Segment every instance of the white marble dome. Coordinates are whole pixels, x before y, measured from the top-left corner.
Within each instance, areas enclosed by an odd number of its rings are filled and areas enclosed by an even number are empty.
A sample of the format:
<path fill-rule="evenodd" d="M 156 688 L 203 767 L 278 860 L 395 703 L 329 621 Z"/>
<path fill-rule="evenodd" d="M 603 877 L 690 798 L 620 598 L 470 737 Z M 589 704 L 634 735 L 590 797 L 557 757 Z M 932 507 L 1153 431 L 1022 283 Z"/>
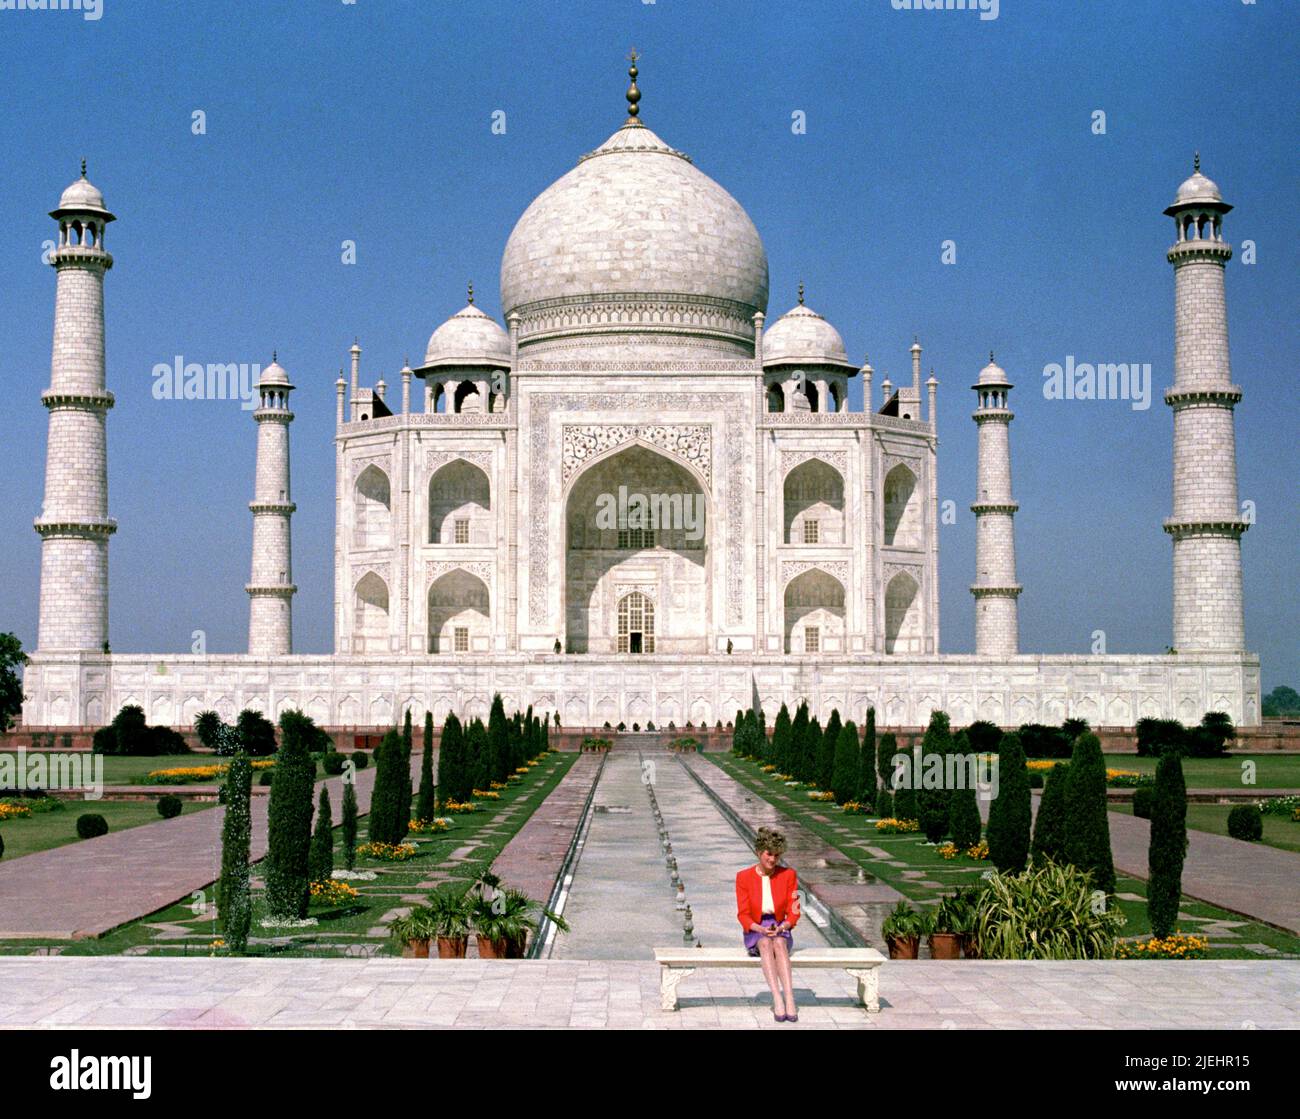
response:
<path fill-rule="evenodd" d="M 766 329 L 763 336 L 763 366 L 768 367 L 785 364 L 830 365 L 855 369 L 848 360 L 844 343 L 838 331 L 823 317 L 801 302 Z"/>
<path fill-rule="evenodd" d="M 429 339 L 424 362 L 425 367 L 457 366 L 461 367 L 483 365 L 506 367 L 510 366 L 511 346 L 509 337 L 497 322 L 477 307 L 470 303 L 438 327 Z"/>
<path fill-rule="evenodd" d="M 57 208 L 51 212 L 51 217 L 70 212 L 91 213 L 109 215 L 102 192 L 85 178 L 84 168 L 82 176 L 63 191 Z"/>
<path fill-rule="evenodd" d="M 973 388 L 988 387 L 1012 387 L 1004 370 L 994 362 L 992 353 L 990 353 L 988 364 L 980 370 L 977 381 Z"/>
<path fill-rule="evenodd" d="M 287 372 L 278 362 L 277 358 L 273 357 L 272 363 L 263 370 L 258 382 L 259 387 L 287 387 L 292 388 Z"/>
<path fill-rule="evenodd" d="M 520 346 L 550 342 L 591 347 L 603 337 L 608 345 L 685 344 L 706 352 L 714 343 L 724 356 L 752 352 L 754 314 L 767 308 L 768 262 L 759 234 L 745 211 L 729 193 L 643 125 L 630 121 L 534 200 L 516 224 L 503 253 L 500 296 L 505 317 L 520 316 Z"/>

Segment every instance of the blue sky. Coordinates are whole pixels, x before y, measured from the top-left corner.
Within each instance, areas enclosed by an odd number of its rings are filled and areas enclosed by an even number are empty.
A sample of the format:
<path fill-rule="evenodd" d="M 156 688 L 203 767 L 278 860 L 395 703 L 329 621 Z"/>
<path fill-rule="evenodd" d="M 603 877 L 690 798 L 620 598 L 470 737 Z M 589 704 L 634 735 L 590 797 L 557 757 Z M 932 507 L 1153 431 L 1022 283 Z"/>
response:
<path fill-rule="evenodd" d="M 204 629 L 211 652 L 245 647 L 255 424 L 237 403 L 155 401 L 150 370 L 161 361 L 266 362 L 275 348 L 294 379 L 295 648 L 308 653 L 332 648 L 333 382 L 357 334 L 368 382 L 420 357 L 431 329 L 461 306 L 468 278 L 493 315 L 504 239 L 530 200 L 622 122 L 628 46 L 640 48 L 643 120 L 738 198 L 761 231 L 771 263 L 770 319 L 788 309 L 803 279 L 810 304 L 841 329 L 852 357 L 903 379 L 914 332 L 939 380 L 939 496 L 959 509 L 940 539 L 943 651 L 971 650 L 975 437 L 970 386 L 991 347 L 1017 387 L 1011 394 L 1023 651 L 1086 652 L 1101 629 L 1109 652 L 1161 651 L 1170 642 L 1171 546 L 1159 524 L 1170 512 L 1171 416 L 1159 397 L 1173 377 L 1171 222 L 1162 215 L 1196 150 L 1234 208 L 1224 228 L 1238 251 L 1226 274 L 1234 379 L 1246 393 L 1236 412 L 1240 489 L 1258 517 L 1243 541 L 1248 645 L 1262 656 L 1264 685 L 1299 684 L 1294 373 L 1299 275 L 1294 218 L 1300 9 L 1281 0 L 1057 3 L 1002 0 L 996 21 L 965 12 L 895 11 L 888 0 L 792 6 L 634 0 L 456 5 L 408 0 L 275 0 L 215 5 L 107 0 L 97 22 L 69 13 L 0 11 L 1 149 L 7 154 L 0 196 L 0 365 L 8 401 L 2 439 L 9 465 L 0 482 L 0 625 L 35 645 L 40 544 L 30 525 L 41 506 L 54 274 L 39 258 L 55 224 L 46 216 L 83 157 L 118 218 L 108 243 L 118 262 L 107 280 L 110 413 L 111 641 L 117 651 L 189 651 L 191 631 Z M 1044 399 L 1042 367 L 1074 359 L 1152 364 L 1153 405 Z M 356 241 L 357 264 L 341 264 L 342 241 Z M 956 242 L 957 264 L 941 264 L 942 241 Z M 192 135 L 193 111 L 207 114 L 207 135 Z M 1242 240 L 1256 242 L 1257 263 L 1241 262 Z M 491 131 L 495 110 L 506 112 L 506 134 Z M 794 111 L 806 113 L 806 134 L 791 131 Z M 1091 130 L 1096 109 L 1106 112 L 1106 134 Z"/>

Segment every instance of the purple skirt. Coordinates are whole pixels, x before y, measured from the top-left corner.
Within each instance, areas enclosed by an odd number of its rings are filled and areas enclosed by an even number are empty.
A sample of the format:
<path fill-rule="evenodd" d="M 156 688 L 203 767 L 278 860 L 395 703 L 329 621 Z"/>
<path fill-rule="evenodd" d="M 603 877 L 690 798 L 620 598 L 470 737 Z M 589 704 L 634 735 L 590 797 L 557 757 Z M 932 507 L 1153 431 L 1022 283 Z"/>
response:
<path fill-rule="evenodd" d="M 758 947 L 760 940 L 764 939 L 763 934 L 752 931 L 748 931 L 743 934 L 744 945 L 750 956 L 759 956 L 760 952 Z M 767 927 L 775 927 L 778 922 L 773 914 L 764 914 L 760 920 L 760 925 Z M 786 942 L 787 950 L 792 950 L 792 933 L 787 930 L 779 934 Z"/>

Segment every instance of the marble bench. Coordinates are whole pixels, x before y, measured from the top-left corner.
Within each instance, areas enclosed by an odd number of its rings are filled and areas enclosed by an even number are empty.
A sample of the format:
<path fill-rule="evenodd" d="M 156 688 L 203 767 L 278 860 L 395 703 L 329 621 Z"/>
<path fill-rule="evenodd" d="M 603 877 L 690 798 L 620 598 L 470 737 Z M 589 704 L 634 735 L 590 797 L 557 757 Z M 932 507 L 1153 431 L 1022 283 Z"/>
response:
<path fill-rule="evenodd" d="M 661 1007 L 667 1011 L 678 1010 L 677 988 L 681 981 L 698 969 L 747 967 L 761 968 L 761 959 L 749 955 L 743 948 L 678 948 L 655 948 L 655 957 L 661 968 Z M 878 970 L 886 958 L 873 948 L 809 948 L 795 950 L 791 955 L 792 969 L 841 969 L 857 980 L 857 996 L 866 1012 L 879 1012 Z"/>

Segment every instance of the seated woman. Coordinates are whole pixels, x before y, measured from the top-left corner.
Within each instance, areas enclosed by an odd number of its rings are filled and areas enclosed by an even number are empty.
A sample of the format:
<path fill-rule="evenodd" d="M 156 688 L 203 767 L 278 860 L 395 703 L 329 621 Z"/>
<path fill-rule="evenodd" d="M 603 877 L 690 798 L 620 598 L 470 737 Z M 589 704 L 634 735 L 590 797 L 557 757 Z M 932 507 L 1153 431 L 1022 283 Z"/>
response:
<path fill-rule="evenodd" d="M 773 1014 L 777 1022 L 798 1021 L 791 976 L 790 952 L 792 945 L 791 930 L 799 920 L 800 912 L 796 873 L 792 868 L 779 864 L 786 847 L 786 839 L 780 832 L 764 827 L 759 830 L 755 843 L 758 863 L 737 873 L 735 883 L 739 922 L 744 932 L 744 944 L 750 955 L 760 957 L 764 976 L 773 995 Z M 779 1012 L 783 1000 L 785 1013 Z"/>

